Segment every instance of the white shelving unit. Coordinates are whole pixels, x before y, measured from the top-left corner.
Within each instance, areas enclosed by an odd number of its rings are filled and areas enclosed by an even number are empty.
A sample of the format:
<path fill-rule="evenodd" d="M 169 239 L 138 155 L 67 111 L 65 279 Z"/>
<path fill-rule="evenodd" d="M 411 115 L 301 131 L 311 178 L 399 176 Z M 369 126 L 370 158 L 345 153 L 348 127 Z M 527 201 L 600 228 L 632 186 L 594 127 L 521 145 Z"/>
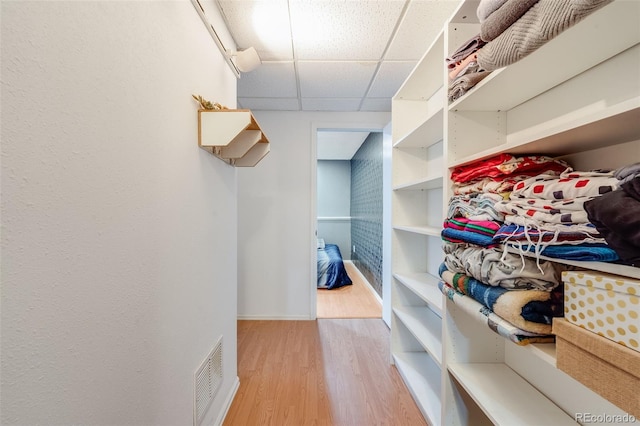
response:
<path fill-rule="evenodd" d="M 514 345 L 476 321 L 445 298 L 438 289 L 438 268 L 443 259 L 440 232 L 450 194 L 449 169 L 501 153 L 547 155 L 565 159 L 577 169 L 613 168 L 640 161 L 640 1 L 616 0 L 584 19 L 520 61 L 492 73 L 463 97 L 448 105 L 445 57 L 480 31 L 476 16 L 479 0 L 464 0 L 392 100 L 393 173 L 392 210 L 392 358 L 428 422 L 434 425 L 548 425 L 575 424 L 574 415 L 581 412 L 619 414 L 624 412 L 555 367 L 555 344 Z M 640 277 L 640 269 L 608 263 L 557 261 L 563 263 L 635 278 Z"/>
<path fill-rule="evenodd" d="M 392 244 L 393 260 L 392 299 L 392 351 L 395 364 L 428 422 L 435 425 L 441 424 L 442 391 L 441 386 L 443 359 L 442 333 L 443 295 L 438 288 L 437 268 L 443 257 L 440 245 L 440 234 L 443 217 L 443 185 L 446 178 L 443 144 L 445 107 L 444 69 L 442 65 L 444 50 L 444 34 L 442 32 L 393 100 L 392 121 L 393 154 L 392 158 L 393 180 L 392 208 L 393 226 Z"/>

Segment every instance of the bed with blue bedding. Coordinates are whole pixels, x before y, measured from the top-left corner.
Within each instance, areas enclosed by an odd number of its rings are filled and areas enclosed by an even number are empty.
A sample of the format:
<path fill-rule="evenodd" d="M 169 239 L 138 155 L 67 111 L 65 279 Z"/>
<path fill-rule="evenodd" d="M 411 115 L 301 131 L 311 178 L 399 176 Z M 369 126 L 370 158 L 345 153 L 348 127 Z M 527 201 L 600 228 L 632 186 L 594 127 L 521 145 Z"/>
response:
<path fill-rule="evenodd" d="M 323 239 L 318 239 L 317 254 L 317 269 L 318 273 L 317 282 L 317 288 L 332 289 L 353 284 L 346 271 L 339 247 L 334 244 L 325 244 Z"/>

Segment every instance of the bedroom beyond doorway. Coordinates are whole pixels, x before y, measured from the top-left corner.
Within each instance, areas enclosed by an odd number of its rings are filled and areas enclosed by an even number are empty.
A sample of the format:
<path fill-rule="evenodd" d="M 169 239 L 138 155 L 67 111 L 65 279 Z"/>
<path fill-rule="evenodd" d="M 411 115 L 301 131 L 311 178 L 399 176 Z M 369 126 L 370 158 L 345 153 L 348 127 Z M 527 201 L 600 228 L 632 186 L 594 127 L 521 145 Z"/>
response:
<path fill-rule="evenodd" d="M 317 318 L 381 318 L 382 314 L 382 306 L 380 300 L 374 295 L 374 291 L 366 279 L 357 269 L 353 263 L 349 261 L 344 261 L 345 268 L 352 281 L 352 285 L 348 285 L 330 290 L 326 289 L 317 289 Z"/>
<path fill-rule="evenodd" d="M 317 318 L 366 318 L 382 316 L 382 270 L 383 239 L 382 234 L 383 162 L 383 137 L 381 131 L 356 131 L 343 129 L 343 131 L 318 131 L 317 136 L 317 236 L 318 242 L 326 243 L 326 253 L 318 250 L 318 288 L 329 287 L 331 292 L 318 290 Z M 350 264 L 349 277 L 358 279 L 362 286 L 341 285 L 340 274 L 328 276 L 333 280 L 324 285 L 326 261 L 332 266 L 338 264 L 344 273 L 343 261 Z M 375 314 L 362 312 L 362 306 L 375 306 Z M 320 298 L 324 296 L 333 302 L 321 307 Z M 336 249 L 336 254 L 327 248 Z"/>

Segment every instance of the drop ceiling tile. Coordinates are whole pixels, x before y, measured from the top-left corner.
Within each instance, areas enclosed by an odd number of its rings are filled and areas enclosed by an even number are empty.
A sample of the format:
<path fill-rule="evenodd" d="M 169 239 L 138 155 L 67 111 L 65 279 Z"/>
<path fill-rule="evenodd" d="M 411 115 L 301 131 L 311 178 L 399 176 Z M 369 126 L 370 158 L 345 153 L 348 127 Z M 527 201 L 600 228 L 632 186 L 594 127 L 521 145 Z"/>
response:
<path fill-rule="evenodd" d="M 378 98 L 387 97 L 392 98 L 415 66 L 417 62 L 398 62 L 384 61 L 377 72 L 372 85 L 367 95 L 369 97 Z"/>
<path fill-rule="evenodd" d="M 377 62 L 298 62 L 298 68 L 300 88 L 300 93 L 303 98 L 312 98 L 327 97 L 331 98 L 352 97 L 363 97 L 371 81 L 377 66 Z"/>
<path fill-rule="evenodd" d="M 219 0 L 220 7 L 223 13 L 230 31 L 240 50 L 253 46 L 257 51 L 262 60 L 293 60 L 293 53 L 287 0 L 264 0 L 260 1 L 244 0 L 240 1 L 226 0 Z"/>
<path fill-rule="evenodd" d="M 300 109 L 299 103 L 297 98 L 238 98 L 239 108 L 257 110 L 289 111 L 299 111 Z"/>
<path fill-rule="evenodd" d="M 294 50 L 297 60 L 380 60 L 401 14 L 405 2 L 397 0 L 340 1 L 332 0 L 289 0 Z"/>
<path fill-rule="evenodd" d="M 390 112 L 392 104 L 391 98 L 365 98 L 362 103 L 360 110 L 362 111 L 377 112 Z"/>
<path fill-rule="evenodd" d="M 343 112 L 358 111 L 361 100 L 360 98 L 302 98 L 302 109 L 305 111 L 334 111 Z"/>
<path fill-rule="evenodd" d="M 260 98 L 265 97 L 288 98 L 293 98 L 297 97 L 297 88 L 295 70 L 293 62 L 263 62 L 263 64 L 253 71 L 247 73 L 243 73 L 238 81 L 238 97 L 251 97 Z"/>
<path fill-rule="evenodd" d="M 419 60 L 423 56 L 427 49 L 436 38 L 443 28 L 445 21 L 449 18 L 460 3 L 460 0 L 412 0 L 410 3 L 406 13 L 396 35 L 392 41 L 385 56 L 385 60 Z"/>

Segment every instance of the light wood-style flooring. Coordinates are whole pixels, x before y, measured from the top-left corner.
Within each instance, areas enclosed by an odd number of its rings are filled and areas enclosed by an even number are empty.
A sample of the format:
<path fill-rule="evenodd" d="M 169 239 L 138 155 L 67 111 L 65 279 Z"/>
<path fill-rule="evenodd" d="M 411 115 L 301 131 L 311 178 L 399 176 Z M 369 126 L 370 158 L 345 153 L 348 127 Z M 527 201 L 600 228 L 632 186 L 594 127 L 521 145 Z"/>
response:
<path fill-rule="evenodd" d="M 369 285 L 353 263 L 351 262 L 345 262 L 345 268 L 353 284 L 330 290 L 322 289 L 317 289 L 317 318 L 381 318 L 382 314 L 382 307 Z"/>
<path fill-rule="evenodd" d="M 224 422 L 224 426 L 283 426 L 287 425 L 298 426 L 420 426 L 426 424 L 420 412 L 394 366 L 390 365 L 389 330 L 381 319 L 319 319 L 315 321 L 254 321 L 244 320 L 238 322 L 238 370 L 240 386 Z"/>

